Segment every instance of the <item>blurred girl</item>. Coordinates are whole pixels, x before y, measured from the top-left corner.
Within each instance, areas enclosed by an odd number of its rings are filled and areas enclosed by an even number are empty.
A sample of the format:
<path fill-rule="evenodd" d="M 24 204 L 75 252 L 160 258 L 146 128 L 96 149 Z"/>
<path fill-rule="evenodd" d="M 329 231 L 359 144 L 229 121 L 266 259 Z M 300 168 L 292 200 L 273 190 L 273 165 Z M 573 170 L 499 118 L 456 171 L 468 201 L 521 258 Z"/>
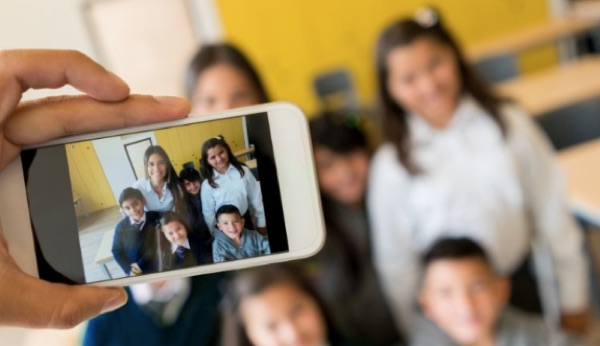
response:
<path fill-rule="evenodd" d="M 413 18 L 395 22 L 381 33 L 377 46 L 377 70 L 381 121 L 388 143 L 382 146 L 373 158 L 369 189 L 368 206 L 373 229 L 376 266 L 398 322 L 409 330 L 419 272 L 418 255 L 442 236 L 467 236 L 483 244 L 499 272 L 518 277 L 530 277 L 528 257 L 533 250 L 538 285 L 541 290 L 539 298 L 535 282 L 514 283 L 513 304 L 531 311 L 541 311 L 540 297 L 547 317 L 554 322 L 561 320 L 564 327 L 579 331 L 585 327 L 588 305 L 587 267 L 583 252 L 582 234 L 571 216 L 564 192 L 564 186 L 547 140 L 527 115 L 514 105 L 500 102 L 467 64 L 458 46 L 440 21 L 436 12 L 426 8 Z"/>
<path fill-rule="evenodd" d="M 202 149 L 202 174 L 205 178 L 201 188 L 201 199 L 203 212 L 207 225 L 215 229 L 216 225 L 215 212 L 221 206 L 227 204 L 235 205 L 246 220 L 246 227 L 250 229 L 256 229 L 262 234 L 266 234 L 266 222 L 261 191 L 259 185 L 247 166 L 238 160 L 233 154 L 230 147 L 223 136 L 217 136 L 204 142 Z M 256 223 L 254 228 L 249 213 L 249 207 L 253 210 Z"/>
<path fill-rule="evenodd" d="M 167 154 L 163 148 L 157 145 L 149 146 L 144 155 L 144 165 L 146 169 L 146 177 L 135 182 L 133 186 L 141 191 L 146 201 L 146 210 L 151 211 L 156 211 L 161 213 L 173 210 L 183 213 L 187 212 L 187 207 L 179 181 L 176 173 Z"/>
<path fill-rule="evenodd" d="M 202 46 L 190 63 L 186 76 L 186 87 L 188 95 L 192 103 L 192 114 L 202 114 L 210 112 L 216 112 L 234 108 L 268 102 L 268 96 L 257 73 L 243 53 L 234 46 L 227 43 Z"/>
<path fill-rule="evenodd" d="M 400 338 L 385 300 L 373 266 L 370 234 L 366 216 L 364 201 L 371 153 L 365 135 L 358 126 L 359 120 L 346 114 L 326 113 L 312 118 L 309 123 L 327 233 L 327 237 L 323 249 L 316 255 L 304 261 L 306 269 L 332 318 L 332 322 L 341 335 L 353 339 L 357 339 L 367 342 L 371 345 L 389 345 Z"/>
<path fill-rule="evenodd" d="M 331 328 L 325 315 L 323 307 L 314 291 L 299 277 L 287 267 L 279 265 L 270 266 L 239 273 L 231 282 L 224 297 L 222 304 L 223 328 L 223 345 L 234 346 L 248 345 L 263 346 L 310 345 L 314 346 L 329 345 L 340 345 L 344 344 Z"/>

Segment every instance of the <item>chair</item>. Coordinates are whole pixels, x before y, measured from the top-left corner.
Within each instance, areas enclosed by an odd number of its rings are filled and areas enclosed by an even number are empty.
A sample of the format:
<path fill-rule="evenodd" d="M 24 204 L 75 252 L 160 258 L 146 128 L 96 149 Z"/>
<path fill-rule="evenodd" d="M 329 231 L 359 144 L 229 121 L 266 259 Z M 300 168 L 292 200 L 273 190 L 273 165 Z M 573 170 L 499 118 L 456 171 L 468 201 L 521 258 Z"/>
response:
<path fill-rule="evenodd" d="M 330 111 L 351 110 L 353 111 L 358 109 L 358 102 L 354 85 L 352 81 L 351 73 L 347 69 L 342 68 L 333 70 L 317 75 L 313 82 L 313 86 L 321 105 L 322 110 Z"/>
<path fill-rule="evenodd" d="M 495 84 L 515 77 L 521 73 L 517 63 L 515 55 L 509 54 L 487 58 L 479 61 L 474 64 L 475 69 L 478 71 L 485 81 L 491 84 Z"/>
<path fill-rule="evenodd" d="M 596 97 L 582 102 L 567 106 L 548 112 L 536 117 L 538 123 L 546 133 L 557 151 L 580 143 L 600 137 L 600 97 Z"/>

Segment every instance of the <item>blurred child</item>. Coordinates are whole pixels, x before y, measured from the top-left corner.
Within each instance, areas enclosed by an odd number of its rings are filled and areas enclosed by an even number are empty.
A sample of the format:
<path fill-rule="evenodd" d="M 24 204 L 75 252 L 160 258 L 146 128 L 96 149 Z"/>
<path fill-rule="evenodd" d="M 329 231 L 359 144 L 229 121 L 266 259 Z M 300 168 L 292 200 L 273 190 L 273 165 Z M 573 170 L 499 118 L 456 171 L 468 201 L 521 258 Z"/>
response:
<path fill-rule="evenodd" d="M 303 279 L 294 274 L 293 270 L 281 265 L 272 265 L 267 267 L 241 272 L 232 280 L 224 296 L 222 307 L 223 325 L 223 336 L 222 345 L 237 346 L 305 345 L 309 346 L 334 345 L 347 345 L 330 326 L 326 313 L 317 295 Z"/>
<path fill-rule="evenodd" d="M 139 190 L 132 188 L 126 188 L 121 193 L 119 197 L 119 205 L 126 216 L 117 224 L 113 241 L 112 252 L 115 259 L 126 275 L 135 276 L 145 273 L 155 272 L 158 270 L 157 253 L 157 231 L 156 226 L 158 223 L 159 217 L 158 213 L 150 211 L 145 211 L 145 199 Z"/>
<path fill-rule="evenodd" d="M 186 89 L 192 104 L 192 114 L 201 114 L 220 111 L 267 102 L 269 99 L 257 72 L 244 54 L 234 46 L 228 43 L 203 45 L 193 58 L 189 66 L 186 76 Z"/>
<path fill-rule="evenodd" d="M 437 241 L 423 257 L 424 274 L 419 295 L 419 301 L 423 312 L 427 319 L 421 318 L 415 328 L 414 338 L 411 345 L 420 346 L 488 345 L 525 346 L 573 345 L 557 333 L 549 329 L 540 317 L 523 313 L 507 306 L 510 288 L 508 279 L 500 276 L 495 272 L 484 251 L 478 244 L 467 238 L 444 238 Z"/>
<path fill-rule="evenodd" d="M 217 226 L 219 230 L 214 233 L 213 252 L 213 258 L 214 262 L 220 262 L 233 260 L 270 254 L 270 248 L 267 236 L 262 235 L 256 231 L 244 228 L 244 220 L 238 208 L 232 205 L 223 205 L 216 211 Z"/>
<path fill-rule="evenodd" d="M 202 180 L 198 171 L 193 168 L 184 168 L 179 175 L 180 182 L 186 192 L 186 197 L 188 204 L 189 216 L 191 228 L 191 232 L 195 234 L 203 245 L 203 253 L 212 254 L 212 230 L 206 223 L 202 211 L 200 191 Z M 207 260 L 212 261 L 212 256 L 211 254 Z"/>
<path fill-rule="evenodd" d="M 389 345 L 400 338 L 383 296 L 372 262 L 371 243 L 364 202 L 370 157 L 370 153 L 365 135 L 358 126 L 359 121 L 354 117 L 345 114 L 325 113 L 311 118 L 309 123 L 318 180 L 320 189 L 327 236 L 324 247 L 318 254 L 302 262 L 332 318 L 333 325 L 342 336 L 367 342 L 371 345 Z"/>
<path fill-rule="evenodd" d="M 467 63 L 461 51 L 435 11 L 424 8 L 413 18 L 397 21 L 383 31 L 377 43 L 377 71 L 381 120 L 387 143 L 381 146 L 374 156 L 369 180 L 368 211 L 373 233 L 373 244 L 376 266 L 397 322 L 410 332 L 413 306 L 418 284 L 420 255 L 439 238 L 449 235 L 460 235 L 479 240 L 500 272 L 523 282 L 512 286 L 511 304 L 533 312 L 544 312 L 549 320 L 573 330 L 582 331 L 586 328 L 589 304 L 587 266 L 583 251 L 582 232 L 574 221 L 567 202 L 564 185 L 548 141 L 535 125 L 531 117 L 513 104 L 501 102 L 478 77 Z M 536 281 L 531 272 L 530 256 L 535 264 Z"/>
<path fill-rule="evenodd" d="M 163 261 L 165 270 L 184 268 L 195 266 L 204 263 L 206 255 L 204 252 L 204 244 L 193 234 L 188 231 L 188 227 L 184 218 L 176 212 L 166 212 L 160 219 L 161 230 L 169 244 L 166 254 L 163 254 Z"/>
<path fill-rule="evenodd" d="M 231 204 L 237 207 L 246 221 L 247 227 L 258 230 L 262 234 L 267 234 L 266 221 L 261 191 L 256 179 L 245 164 L 237 160 L 228 144 L 222 135 L 206 140 L 202 147 L 202 174 L 205 178 L 201 188 L 201 194 L 202 208 L 206 223 L 210 227 L 216 224 L 215 213 L 217 208 L 225 204 Z M 249 211 L 251 207 L 257 224 L 253 226 Z"/>
<path fill-rule="evenodd" d="M 165 150 L 159 145 L 148 146 L 144 154 L 144 166 L 146 169 L 146 176 L 133 184 L 133 187 L 139 189 L 146 199 L 146 209 L 152 211 L 163 212 L 175 210 L 182 214 L 187 213 L 187 206 L 183 196 L 183 192 L 175 171 L 169 158 Z"/>

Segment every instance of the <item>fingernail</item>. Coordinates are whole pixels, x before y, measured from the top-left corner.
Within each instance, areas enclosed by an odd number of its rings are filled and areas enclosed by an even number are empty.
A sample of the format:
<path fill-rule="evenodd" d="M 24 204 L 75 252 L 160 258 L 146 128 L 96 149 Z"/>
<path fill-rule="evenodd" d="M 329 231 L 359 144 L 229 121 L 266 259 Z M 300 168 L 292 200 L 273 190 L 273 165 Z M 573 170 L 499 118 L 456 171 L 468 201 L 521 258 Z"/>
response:
<path fill-rule="evenodd" d="M 179 97 L 169 96 L 154 96 L 154 99 L 158 101 L 160 103 L 164 105 L 171 106 L 178 106 L 178 107 L 182 105 L 183 99 Z"/>
<path fill-rule="evenodd" d="M 120 290 L 118 295 L 116 296 L 112 299 L 106 302 L 100 312 L 102 314 L 113 311 L 123 306 L 127 301 L 127 294 L 123 291 L 125 290 Z"/>

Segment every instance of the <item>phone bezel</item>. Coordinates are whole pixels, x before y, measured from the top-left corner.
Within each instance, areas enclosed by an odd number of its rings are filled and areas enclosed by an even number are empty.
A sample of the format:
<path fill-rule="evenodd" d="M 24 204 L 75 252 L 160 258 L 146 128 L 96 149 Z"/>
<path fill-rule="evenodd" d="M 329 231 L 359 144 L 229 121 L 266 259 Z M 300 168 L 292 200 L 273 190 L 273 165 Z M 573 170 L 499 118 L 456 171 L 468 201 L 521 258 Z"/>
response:
<path fill-rule="evenodd" d="M 145 275 L 137 277 L 129 277 L 92 283 L 88 285 L 111 286 L 128 285 L 161 279 L 167 279 L 240 269 L 303 258 L 313 255 L 323 246 L 325 235 L 317 182 L 307 120 L 302 111 L 294 105 L 286 102 L 278 102 L 230 110 L 226 112 L 188 117 L 180 120 L 155 124 L 66 137 L 26 148 L 31 149 L 114 136 L 119 136 L 136 132 L 152 131 L 164 128 L 237 117 L 259 113 L 267 113 L 273 146 L 274 156 L 281 194 L 281 200 L 287 232 L 289 252 L 270 255 Z M 22 168 L 19 156 L 0 174 L 0 223 L 11 254 L 19 267 L 28 274 L 39 277 Z"/>

